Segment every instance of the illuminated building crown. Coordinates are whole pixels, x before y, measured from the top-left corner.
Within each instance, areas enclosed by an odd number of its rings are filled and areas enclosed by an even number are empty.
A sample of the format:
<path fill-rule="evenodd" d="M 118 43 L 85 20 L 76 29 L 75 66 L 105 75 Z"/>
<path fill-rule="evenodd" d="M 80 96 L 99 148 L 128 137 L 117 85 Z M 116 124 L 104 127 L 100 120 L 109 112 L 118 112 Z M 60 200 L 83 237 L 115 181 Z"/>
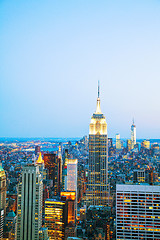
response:
<path fill-rule="evenodd" d="M 96 111 L 93 115 L 91 119 L 90 127 L 89 130 L 89 134 L 95 134 L 106 135 L 107 133 L 107 125 L 105 116 L 102 114 L 100 106 L 100 100 L 99 81 L 98 83 L 98 91 L 97 106 Z"/>
<path fill-rule="evenodd" d="M 41 153 L 40 151 L 38 159 L 36 162 L 38 164 L 43 164 L 44 163 L 44 159 L 43 161 Z"/>

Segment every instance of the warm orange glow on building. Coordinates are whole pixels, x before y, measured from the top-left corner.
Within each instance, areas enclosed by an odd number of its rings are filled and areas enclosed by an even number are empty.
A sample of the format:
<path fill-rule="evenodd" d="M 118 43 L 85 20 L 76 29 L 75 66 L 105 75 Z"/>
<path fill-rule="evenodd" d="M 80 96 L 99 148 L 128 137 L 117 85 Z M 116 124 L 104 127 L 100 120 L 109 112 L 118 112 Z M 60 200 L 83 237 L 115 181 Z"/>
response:
<path fill-rule="evenodd" d="M 71 200 L 75 200 L 76 198 L 76 192 L 72 191 L 74 192 L 68 191 L 63 191 L 65 192 L 61 192 L 60 195 L 66 197 L 66 200 L 70 199 Z"/>

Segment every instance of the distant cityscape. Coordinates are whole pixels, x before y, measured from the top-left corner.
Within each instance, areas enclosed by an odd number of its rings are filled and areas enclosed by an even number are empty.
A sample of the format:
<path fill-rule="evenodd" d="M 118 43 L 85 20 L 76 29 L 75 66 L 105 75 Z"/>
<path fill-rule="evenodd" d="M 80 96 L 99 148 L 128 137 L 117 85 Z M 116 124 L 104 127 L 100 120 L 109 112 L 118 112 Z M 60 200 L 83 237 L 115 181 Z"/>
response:
<path fill-rule="evenodd" d="M 121 139 L 120 134 L 116 134 L 115 138 L 109 138 L 107 132 L 107 124 L 106 119 L 101 110 L 100 103 L 100 92 L 98 87 L 97 107 L 91 118 L 89 129 L 89 137 L 66 139 L 68 138 L 43 138 L 39 139 L 35 138 L 29 139 L 21 138 L 0 138 L 0 239 L 23 240 L 63 240 L 80 239 L 111 240 L 149 239 L 160 240 L 160 139 L 136 139 L 136 124 L 134 120 L 131 123 L 131 135 L 130 139 Z"/>

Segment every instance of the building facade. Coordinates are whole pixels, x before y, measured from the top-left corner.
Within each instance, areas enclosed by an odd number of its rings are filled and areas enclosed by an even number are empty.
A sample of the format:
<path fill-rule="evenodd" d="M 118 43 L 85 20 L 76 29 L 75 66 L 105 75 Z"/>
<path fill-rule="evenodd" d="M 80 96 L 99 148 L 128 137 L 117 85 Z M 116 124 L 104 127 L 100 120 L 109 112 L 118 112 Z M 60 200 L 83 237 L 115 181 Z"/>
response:
<path fill-rule="evenodd" d="M 86 202 L 88 206 L 91 205 L 106 205 L 107 203 L 107 184 L 108 162 L 108 148 L 107 129 L 107 125 L 105 117 L 102 113 L 100 107 L 100 103 L 99 90 L 98 88 L 97 108 L 91 119 L 90 127 L 89 128 L 89 161 L 88 182 L 87 189 Z"/>
<path fill-rule="evenodd" d="M 42 224 L 42 204 L 43 186 L 42 177 L 39 171 L 39 167 L 37 165 L 33 164 L 27 164 L 29 165 L 24 166 L 22 170 L 22 172 L 18 186 L 18 196 L 17 217 L 17 240 L 38 240 L 39 238 L 39 229 L 41 228 Z"/>
<path fill-rule="evenodd" d="M 156 240 L 160 239 L 160 186 L 153 186 L 141 184 L 142 185 L 137 185 L 117 184 L 116 187 L 116 235 L 117 233 L 116 240 L 128 240 L 132 239 L 139 240 L 141 239 Z"/>
<path fill-rule="evenodd" d="M 57 196 L 58 190 L 58 159 L 56 154 L 49 153 L 45 153 L 47 154 L 44 154 L 44 160 L 45 168 L 49 169 L 48 170 L 49 179 L 52 180 L 54 189 L 54 196 Z"/>
<path fill-rule="evenodd" d="M 6 204 L 6 177 L 4 169 L 3 170 L 2 166 L 0 166 L 0 209 L 3 209 L 4 210 L 4 214 L 5 216 Z"/>
<path fill-rule="evenodd" d="M 45 202 L 45 227 L 49 228 L 48 229 L 48 235 L 50 240 L 64 240 L 64 233 L 65 227 L 67 220 L 67 213 L 65 201 L 59 201 L 55 199 L 47 199 Z"/>

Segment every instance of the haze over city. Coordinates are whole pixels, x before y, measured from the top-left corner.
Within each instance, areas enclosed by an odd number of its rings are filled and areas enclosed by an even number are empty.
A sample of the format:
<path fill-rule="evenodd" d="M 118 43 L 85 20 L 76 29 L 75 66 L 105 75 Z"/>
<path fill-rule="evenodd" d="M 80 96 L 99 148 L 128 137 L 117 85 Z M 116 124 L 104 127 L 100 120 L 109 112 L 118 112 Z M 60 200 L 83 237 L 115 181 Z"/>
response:
<path fill-rule="evenodd" d="M 160 33 L 159 29 L 160 17 L 160 2 L 155 0 L 151 1 L 146 0 L 140 1 L 65 1 L 9 1 L 0 1 L 1 52 L 0 57 L 1 72 L 0 77 L 0 110 L 1 114 L 0 125 L 0 137 L 80 137 L 88 134 L 90 119 L 96 109 L 97 87 L 98 80 L 100 80 L 100 86 L 101 108 L 106 118 L 109 137 L 115 137 L 115 133 L 120 133 L 122 138 L 129 138 L 133 116 L 137 129 L 137 138 L 159 138 L 160 130 L 160 110 L 159 106 L 160 98 L 159 92 L 160 84 L 160 70 L 159 66 L 160 58 Z"/>

